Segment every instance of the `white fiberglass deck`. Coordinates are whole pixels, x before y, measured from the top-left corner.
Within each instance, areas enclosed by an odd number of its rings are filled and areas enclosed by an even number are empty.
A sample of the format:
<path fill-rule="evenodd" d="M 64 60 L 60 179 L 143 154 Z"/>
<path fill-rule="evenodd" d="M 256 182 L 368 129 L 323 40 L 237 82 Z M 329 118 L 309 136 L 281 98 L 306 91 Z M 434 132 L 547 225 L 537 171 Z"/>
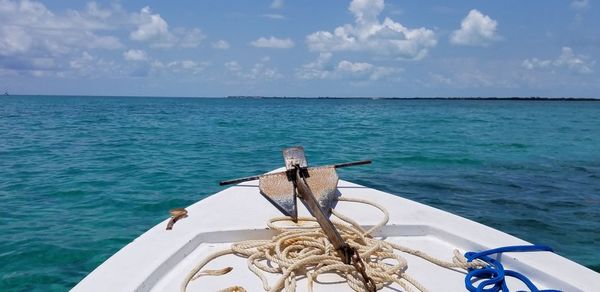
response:
<path fill-rule="evenodd" d="M 177 222 L 171 231 L 165 230 L 168 219 L 154 227 L 126 246 L 97 268 L 77 285 L 72 291 L 179 291 L 183 279 L 196 264 L 208 254 L 228 247 L 230 243 L 248 239 L 268 239 L 273 235 L 266 227 L 266 220 L 282 214 L 258 193 L 258 180 L 234 186 L 205 199 L 187 208 L 190 216 Z M 528 244 L 522 240 L 488 227 L 449 213 L 393 195 L 340 180 L 339 190 L 343 196 L 365 198 L 381 204 L 387 208 L 390 214 L 390 222 L 376 235 L 408 247 L 421 250 L 433 256 L 450 262 L 455 248 L 461 251 L 476 251 L 503 246 Z M 550 252 L 534 252 L 530 253 L 505 253 L 499 257 L 506 268 L 524 273 L 540 288 L 551 288 L 566 291 L 598 291 L 600 284 L 600 274 Z M 203 269 L 219 269 L 230 266 L 234 271 L 222 276 L 205 276 L 191 282 L 187 291 L 216 291 L 236 285 L 244 287 L 248 291 L 263 291 L 261 281 L 246 267 L 246 260 L 229 254 L 210 263 Z M 414 256 L 402 254 L 408 261 L 408 273 L 431 291 L 465 291 L 463 273 L 440 267 Z M 340 201 L 335 209 L 366 226 L 376 224 L 382 216 L 379 210 L 367 205 Z M 350 291 L 351 289 L 336 275 L 321 275 L 318 280 L 325 283 L 315 285 L 315 291 Z M 508 284 L 512 291 L 527 289 L 520 283 L 509 279 Z M 298 282 L 298 291 L 306 291 L 306 279 L 302 277 Z M 383 291 L 403 291 L 398 285 L 383 288 Z M 298 203 L 300 215 L 308 214 L 303 205 Z M 271 285 L 278 276 L 274 274 L 270 279 Z"/>

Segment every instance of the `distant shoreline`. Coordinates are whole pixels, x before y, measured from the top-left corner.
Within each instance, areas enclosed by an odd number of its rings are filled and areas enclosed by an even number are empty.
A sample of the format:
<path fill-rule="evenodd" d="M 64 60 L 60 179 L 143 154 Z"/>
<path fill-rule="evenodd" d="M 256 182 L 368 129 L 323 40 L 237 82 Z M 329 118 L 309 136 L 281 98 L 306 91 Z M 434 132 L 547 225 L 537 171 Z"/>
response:
<path fill-rule="evenodd" d="M 290 96 L 283 97 L 271 96 L 273 97 L 261 96 L 227 96 L 226 99 L 360 99 L 383 100 L 518 100 L 529 101 L 533 100 L 546 101 L 600 101 L 600 98 L 591 98 L 569 97 L 493 97 L 405 97 L 407 98 L 401 97 L 288 97 Z"/>

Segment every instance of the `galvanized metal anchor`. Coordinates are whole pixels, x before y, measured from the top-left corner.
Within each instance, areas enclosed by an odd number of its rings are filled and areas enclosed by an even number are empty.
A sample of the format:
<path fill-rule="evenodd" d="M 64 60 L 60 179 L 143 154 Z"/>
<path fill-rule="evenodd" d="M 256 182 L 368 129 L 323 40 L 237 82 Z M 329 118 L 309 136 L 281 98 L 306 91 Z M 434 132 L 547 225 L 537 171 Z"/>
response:
<path fill-rule="evenodd" d="M 305 156 L 303 147 L 298 146 L 284 149 L 283 153 L 286 170 L 284 171 L 224 181 L 219 182 L 221 186 L 259 179 L 260 193 L 285 215 L 290 217 L 297 223 L 297 202 L 296 197 L 300 199 L 315 218 L 327 237 L 339 254 L 343 262 L 347 264 L 353 264 L 361 274 L 369 291 L 373 291 L 374 283 L 366 274 L 364 265 L 357 252 L 346 243 L 330 220 L 329 216 L 339 193 L 337 189 L 338 178 L 336 168 L 367 164 L 372 162 L 368 160 L 352 162 L 324 166 L 309 167 Z"/>

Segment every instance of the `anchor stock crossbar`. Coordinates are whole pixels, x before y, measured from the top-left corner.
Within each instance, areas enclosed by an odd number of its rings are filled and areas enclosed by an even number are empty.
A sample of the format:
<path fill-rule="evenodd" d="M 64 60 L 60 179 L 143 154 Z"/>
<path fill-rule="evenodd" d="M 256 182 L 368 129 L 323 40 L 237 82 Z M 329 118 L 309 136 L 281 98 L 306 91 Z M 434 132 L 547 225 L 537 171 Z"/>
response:
<path fill-rule="evenodd" d="M 259 179 L 260 193 L 286 216 L 290 216 L 293 220 L 297 221 L 297 208 L 296 197 L 300 198 L 311 214 L 316 218 L 318 223 L 345 263 L 350 264 L 355 252 L 342 238 L 334 226 L 328 218 L 339 194 L 337 189 L 338 177 L 336 172 L 337 168 L 359 165 L 370 164 L 370 160 L 343 163 L 325 166 L 308 167 L 303 147 L 299 146 L 284 149 L 283 153 L 286 169 L 285 171 L 247 177 L 219 182 L 222 185 L 232 184 Z"/>

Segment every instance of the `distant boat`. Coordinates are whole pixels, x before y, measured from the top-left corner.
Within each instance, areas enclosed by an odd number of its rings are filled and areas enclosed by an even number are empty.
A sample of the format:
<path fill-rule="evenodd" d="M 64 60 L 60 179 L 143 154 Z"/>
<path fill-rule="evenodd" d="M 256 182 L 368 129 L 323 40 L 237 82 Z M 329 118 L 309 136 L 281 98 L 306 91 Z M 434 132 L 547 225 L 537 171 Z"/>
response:
<path fill-rule="evenodd" d="M 6 90 L 4 94 L 5 96 L 9 96 L 9 94 Z"/>

